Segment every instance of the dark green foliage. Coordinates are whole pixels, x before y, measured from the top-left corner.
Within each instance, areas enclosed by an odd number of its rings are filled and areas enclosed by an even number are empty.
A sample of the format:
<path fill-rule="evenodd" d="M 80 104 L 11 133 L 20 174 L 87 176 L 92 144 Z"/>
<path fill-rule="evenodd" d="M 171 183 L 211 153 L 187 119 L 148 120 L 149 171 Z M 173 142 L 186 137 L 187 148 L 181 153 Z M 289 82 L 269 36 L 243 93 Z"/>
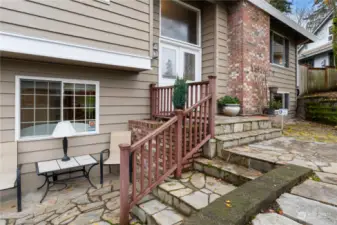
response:
<path fill-rule="evenodd" d="M 173 104 L 175 109 L 184 109 L 186 101 L 186 97 L 188 89 L 188 86 L 185 79 L 177 77 L 177 78 L 174 85 L 173 96 Z"/>
<path fill-rule="evenodd" d="M 276 8 L 282 12 L 289 13 L 291 13 L 291 10 L 292 2 L 291 2 L 287 0 L 271 0 L 270 3 L 272 5 Z"/>
<path fill-rule="evenodd" d="M 271 109 L 278 109 L 282 108 L 282 102 L 280 101 L 276 101 L 274 100 L 270 102 L 269 107 Z"/>
<path fill-rule="evenodd" d="M 337 125 L 337 100 L 333 101 L 326 101 L 322 100 L 324 101 L 315 102 L 311 102 L 306 104 L 307 118 L 307 119 L 315 121 L 329 124 L 333 125 Z"/>
<path fill-rule="evenodd" d="M 225 96 L 217 100 L 217 102 L 219 106 L 223 106 L 229 104 L 240 104 L 240 102 L 238 98 L 237 97 Z"/>

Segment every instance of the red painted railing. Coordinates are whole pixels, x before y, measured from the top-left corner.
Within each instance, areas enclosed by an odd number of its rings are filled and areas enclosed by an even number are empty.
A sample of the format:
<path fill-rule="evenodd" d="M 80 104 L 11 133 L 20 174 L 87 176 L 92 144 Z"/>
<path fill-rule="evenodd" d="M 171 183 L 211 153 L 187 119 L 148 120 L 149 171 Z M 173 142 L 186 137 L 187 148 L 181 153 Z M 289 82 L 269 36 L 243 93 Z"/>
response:
<path fill-rule="evenodd" d="M 151 100 L 150 98 L 151 116 L 154 117 L 170 117 L 174 115 L 174 108 L 172 102 L 173 90 L 173 86 L 157 87 L 156 88 L 154 84 L 150 84 L 150 92 Z M 188 83 L 188 88 L 187 99 L 185 108 L 189 108 L 198 102 L 202 99 L 208 94 L 209 88 L 209 81 L 198 82 Z"/>
<path fill-rule="evenodd" d="M 176 178 L 180 178 L 183 167 L 193 156 L 209 139 L 214 137 L 215 123 L 214 125 L 216 104 L 215 77 L 209 77 L 209 82 L 200 82 L 189 85 L 189 90 L 192 94 L 190 99 L 185 110 L 177 110 L 170 112 L 170 108 L 167 104 L 164 108 L 157 107 L 156 112 L 161 112 L 160 115 L 167 115 L 172 117 L 167 122 L 142 139 L 132 145 L 124 144 L 120 144 L 121 153 L 120 164 L 120 224 L 125 225 L 129 223 L 128 219 L 128 215 L 131 208 L 146 195 L 152 191 L 155 187 L 161 183 L 170 175 L 174 173 Z M 162 88 L 157 88 L 155 92 L 151 93 L 158 94 L 160 89 L 163 93 L 159 94 L 159 99 L 167 93 L 171 93 L 168 89 Z M 129 196 L 129 191 L 130 181 L 131 179 L 131 199 Z M 130 178 L 130 161 L 132 168 L 132 177 Z M 167 109 L 170 114 L 166 114 L 165 108 Z M 164 109 L 163 111 L 157 110 L 158 109 Z"/>

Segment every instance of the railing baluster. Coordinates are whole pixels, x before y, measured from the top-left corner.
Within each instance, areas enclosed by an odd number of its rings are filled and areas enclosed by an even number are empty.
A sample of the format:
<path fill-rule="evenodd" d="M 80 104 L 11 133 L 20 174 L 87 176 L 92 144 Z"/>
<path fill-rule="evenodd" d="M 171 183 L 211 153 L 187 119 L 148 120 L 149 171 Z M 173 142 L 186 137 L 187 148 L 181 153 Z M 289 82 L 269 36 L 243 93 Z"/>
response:
<path fill-rule="evenodd" d="M 140 193 L 141 192 L 144 190 L 144 169 L 145 171 L 144 164 L 144 145 L 142 145 L 141 148 L 141 158 L 140 156 L 141 164 L 141 171 L 140 180 L 141 178 L 140 183 L 141 189 Z"/>
<path fill-rule="evenodd" d="M 197 107 L 194 112 L 194 120 L 193 124 L 194 128 L 194 148 L 197 144 Z"/>
<path fill-rule="evenodd" d="M 137 179 L 137 166 L 136 162 L 138 150 L 137 150 L 133 152 L 132 157 L 132 199 L 133 201 L 136 199 L 137 191 L 136 193 Z"/>
<path fill-rule="evenodd" d="M 203 140 L 202 139 L 202 112 L 203 106 L 202 108 L 203 105 L 204 104 L 200 105 L 199 118 L 199 125 L 198 129 L 199 133 L 199 141 Z"/>
<path fill-rule="evenodd" d="M 167 173 L 166 172 L 166 134 L 164 130 L 163 135 L 163 146 L 162 151 L 163 149 L 162 153 L 163 157 L 162 156 L 163 164 L 163 174 Z"/>
<path fill-rule="evenodd" d="M 172 165 L 172 143 L 173 145 L 172 140 L 172 126 L 170 126 L 169 131 L 169 166 L 171 169 Z"/>
<path fill-rule="evenodd" d="M 189 133 L 188 137 L 189 141 L 189 150 L 192 149 L 192 137 L 193 139 L 192 132 L 192 121 L 193 111 L 189 113 Z"/>
<path fill-rule="evenodd" d="M 198 85 L 195 85 L 195 103 L 199 102 L 198 101 Z"/>
<path fill-rule="evenodd" d="M 167 88 L 165 88 L 164 91 L 164 95 L 165 103 L 164 108 L 166 117 L 167 116 L 169 116 L 168 109 L 167 110 L 168 103 L 167 94 L 166 96 Z"/>
<path fill-rule="evenodd" d="M 160 146 L 160 136 L 159 134 L 156 138 L 156 158 L 155 162 L 156 166 L 155 169 L 156 167 L 155 176 L 157 180 L 159 177 L 159 162 Z"/>
<path fill-rule="evenodd" d="M 183 133 L 183 140 L 184 144 L 183 147 L 184 157 L 187 153 L 186 144 L 187 139 L 186 132 L 186 116 L 184 116 L 183 121 L 183 122 L 182 126 L 184 130 Z"/>
<path fill-rule="evenodd" d="M 204 137 L 205 139 L 207 135 L 206 131 L 207 133 L 207 102 L 208 102 L 207 100 L 204 104 Z"/>
<path fill-rule="evenodd" d="M 151 170 L 153 165 L 152 164 L 152 140 L 153 139 L 149 140 L 148 145 L 148 149 L 149 147 L 148 152 L 148 185 L 149 187 L 152 183 L 152 176 L 151 172 L 152 172 Z"/>
<path fill-rule="evenodd" d="M 193 104 L 193 86 L 192 85 L 188 86 L 190 87 L 190 106 L 189 106 L 190 108 Z"/>

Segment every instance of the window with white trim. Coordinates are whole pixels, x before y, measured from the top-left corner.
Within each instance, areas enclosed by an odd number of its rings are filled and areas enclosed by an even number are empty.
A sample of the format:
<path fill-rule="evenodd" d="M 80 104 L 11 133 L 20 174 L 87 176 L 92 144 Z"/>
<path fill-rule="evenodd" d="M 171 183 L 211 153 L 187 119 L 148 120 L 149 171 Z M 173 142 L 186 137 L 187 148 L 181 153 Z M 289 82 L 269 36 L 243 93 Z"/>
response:
<path fill-rule="evenodd" d="M 289 109 L 290 101 L 289 97 L 289 93 L 276 93 L 278 94 L 274 94 L 274 101 L 278 101 L 282 103 L 282 108 L 285 109 Z"/>
<path fill-rule="evenodd" d="M 17 126 L 19 139 L 45 137 L 51 136 L 58 122 L 63 121 L 70 121 L 78 134 L 86 134 L 98 132 L 98 121 L 97 117 L 98 113 L 98 82 L 61 79 L 32 79 L 28 77 L 21 77 L 16 81 L 19 82 L 18 89 L 18 99 Z"/>
<path fill-rule="evenodd" d="M 289 40 L 282 36 L 274 32 L 271 32 L 270 37 L 270 54 L 271 52 L 270 59 L 271 63 L 282 66 L 287 67 L 289 67 Z"/>

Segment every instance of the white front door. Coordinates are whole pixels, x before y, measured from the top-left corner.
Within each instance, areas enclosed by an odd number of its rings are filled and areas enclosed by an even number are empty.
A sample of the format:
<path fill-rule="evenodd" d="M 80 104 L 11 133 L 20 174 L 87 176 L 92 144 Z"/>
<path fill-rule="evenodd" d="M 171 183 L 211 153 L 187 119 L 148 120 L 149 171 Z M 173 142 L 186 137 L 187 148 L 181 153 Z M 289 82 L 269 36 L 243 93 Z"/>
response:
<path fill-rule="evenodd" d="M 173 85 L 177 77 L 184 78 L 189 82 L 201 81 L 201 59 L 200 50 L 183 46 L 176 44 L 169 43 L 162 40 L 160 44 L 160 62 L 159 69 L 160 67 L 159 76 L 159 85 L 164 86 Z"/>

